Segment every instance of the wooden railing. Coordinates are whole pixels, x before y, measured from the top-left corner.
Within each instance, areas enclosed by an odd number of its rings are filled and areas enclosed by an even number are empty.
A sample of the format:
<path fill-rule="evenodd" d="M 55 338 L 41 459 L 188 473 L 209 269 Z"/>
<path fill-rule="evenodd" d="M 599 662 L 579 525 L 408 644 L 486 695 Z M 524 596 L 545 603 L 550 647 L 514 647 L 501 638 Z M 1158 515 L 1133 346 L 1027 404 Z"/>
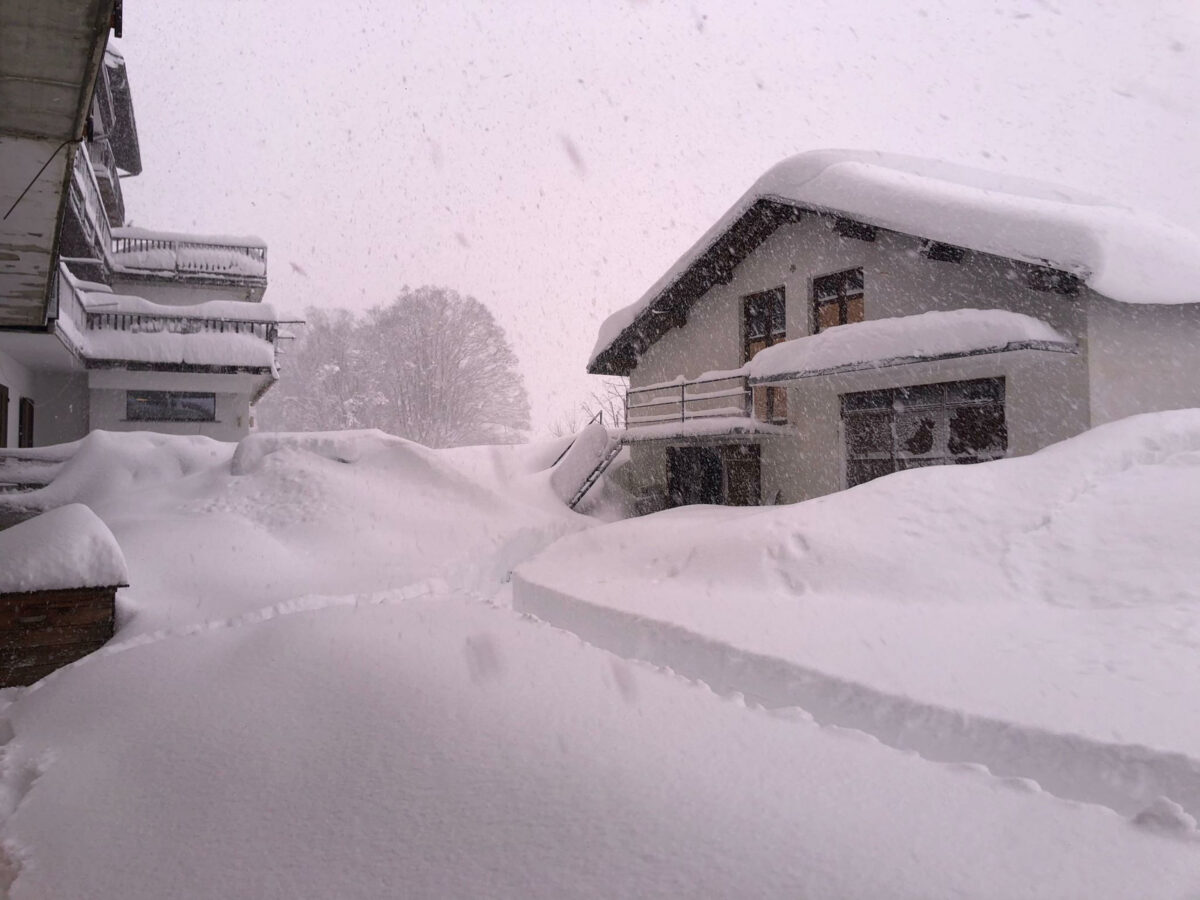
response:
<path fill-rule="evenodd" d="M 88 150 L 93 171 L 103 196 L 106 187 L 105 208 L 110 224 L 118 226 L 124 222 L 124 206 L 116 160 L 109 141 L 107 137 L 99 137 L 89 143 Z"/>
<path fill-rule="evenodd" d="M 632 388 L 627 391 L 625 401 L 625 419 L 627 428 L 671 422 L 685 422 L 696 419 L 733 416 L 751 416 L 751 392 L 745 375 L 726 375 L 717 377 Z"/>

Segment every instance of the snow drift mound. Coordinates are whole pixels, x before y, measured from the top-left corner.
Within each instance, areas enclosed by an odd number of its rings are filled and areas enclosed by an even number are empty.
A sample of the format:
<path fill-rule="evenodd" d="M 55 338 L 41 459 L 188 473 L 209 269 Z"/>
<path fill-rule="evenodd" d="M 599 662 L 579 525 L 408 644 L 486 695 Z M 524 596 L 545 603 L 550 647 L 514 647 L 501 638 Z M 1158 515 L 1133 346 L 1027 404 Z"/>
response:
<path fill-rule="evenodd" d="M 684 661 L 655 651 L 667 645 L 694 648 L 691 676 L 733 685 L 753 667 L 746 655 L 775 663 L 769 681 L 810 685 L 833 705 L 863 701 L 858 685 L 873 691 L 868 707 L 885 695 L 916 716 L 910 701 L 1100 741 L 1143 744 L 1200 757 L 1200 731 L 1190 687 L 1200 679 L 1200 553 L 1195 552 L 1200 505 L 1200 409 L 1142 415 L 1109 424 L 1030 456 L 971 466 L 914 469 L 843 492 L 790 507 L 744 508 L 684 507 L 567 537 L 515 571 L 514 605 L 608 647 L 620 631 L 630 654 L 684 671 Z"/>
<path fill-rule="evenodd" d="M 0 532 L 0 593 L 113 586 L 127 583 L 128 575 L 125 560 L 111 532 L 91 510 L 81 504 L 71 504 L 43 514 Z"/>
<path fill-rule="evenodd" d="M 220 618 L 310 595 L 360 593 L 401 588 L 432 580 L 469 590 L 493 592 L 514 565 L 562 535 L 589 523 L 565 510 L 549 489 L 543 445 L 435 450 L 376 430 L 305 434 L 255 434 L 234 445 L 196 437 L 95 432 L 84 439 L 48 487 L 21 496 L 19 503 L 43 509 L 80 501 L 88 503 L 115 534 L 128 559 L 131 589 L 122 592 L 120 638 Z"/>
<path fill-rule="evenodd" d="M 117 433 L 97 430 L 77 442 L 57 448 L 43 448 L 43 452 L 59 449 L 72 449 L 53 481 L 44 488 L 13 499 L 15 503 L 46 509 L 78 502 L 96 508 L 114 500 L 125 504 L 134 492 L 159 487 L 207 468 L 227 462 L 232 449 L 231 445 L 201 436 L 177 436 L 148 432 Z"/>

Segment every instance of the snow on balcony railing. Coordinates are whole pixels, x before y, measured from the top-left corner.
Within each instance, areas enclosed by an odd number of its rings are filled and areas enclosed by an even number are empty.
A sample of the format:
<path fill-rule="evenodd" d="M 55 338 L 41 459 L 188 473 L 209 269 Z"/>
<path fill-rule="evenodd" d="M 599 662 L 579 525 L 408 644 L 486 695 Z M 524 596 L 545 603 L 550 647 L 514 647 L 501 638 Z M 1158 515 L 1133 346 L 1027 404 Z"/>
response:
<path fill-rule="evenodd" d="M 257 238 L 179 234 L 131 228 L 119 228 L 112 231 L 112 247 L 113 261 L 118 268 L 128 271 L 162 272 L 187 276 L 210 276 L 265 280 L 267 246 Z"/>
<path fill-rule="evenodd" d="M 682 422 L 703 418 L 726 417 L 748 417 L 751 412 L 751 395 L 745 374 L 714 372 L 692 381 L 682 379 L 629 389 L 626 394 L 625 407 L 627 428 L 669 422 Z"/>
<path fill-rule="evenodd" d="M 143 298 L 112 293 L 107 287 L 79 280 L 61 264 L 58 293 L 60 330 L 81 357 L 110 360 L 119 359 L 148 362 L 178 362 L 213 365 L 273 366 L 281 336 L 279 326 L 292 320 L 281 320 L 269 305 L 236 301 L 213 301 L 184 307 L 159 305 Z"/>

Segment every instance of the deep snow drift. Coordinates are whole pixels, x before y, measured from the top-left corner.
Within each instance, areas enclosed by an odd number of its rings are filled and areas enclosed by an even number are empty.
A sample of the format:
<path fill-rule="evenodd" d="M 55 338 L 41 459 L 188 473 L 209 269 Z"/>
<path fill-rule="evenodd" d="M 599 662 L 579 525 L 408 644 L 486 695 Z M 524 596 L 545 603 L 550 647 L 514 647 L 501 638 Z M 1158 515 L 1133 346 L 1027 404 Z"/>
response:
<path fill-rule="evenodd" d="M 822 720 L 852 725 L 935 758 L 969 759 L 1040 780 L 1067 795 L 1134 813 L 1163 792 L 1200 814 L 1200 720 L 1194 715 L 1196 683 L 1200 683 L 1200 409 L 1135 417 L 1102 427 L 1031 456 L 975 466 L 916 469 L 801 505 L 761 509 L 685 508 L 572 536 L 517 570 L 514 605 L 622 653 L 654 661 L 769 703 L 802 703 Z"/>
<path fill-rule="evenodd" d="M 765 711 L 652 666 L 629 662 L 507 608 L 502 585 L 512 565 L 592 522 L 563 509 L 546 469 L 564 445 L 431 451 L 379 433 L 252 437 L 236 448 L 202 439 L 100 433 L 83 440 L 49 486 L 22 499 L 46 507 L 84 500 L 122 542 L 132 587 L 121 595 L 122 628 L 109 647 L 25 690 L 11 690 L 0 723 L 0 845 L 11 897 L 749 896 L 860 897 L 1183 897 L 1196 889 L 1200 850 L 1181 811 L 1164 800 L 1136 821 L 1102 806 L 1063 801 L 1022 778 L 997 778 L 976 764 L 942 765 L 883 746 L 862 731 L 822 727 L 797 708 Z M 685 517 L 664 516 L 645 542 L 670 547 Z M 589 534 L 627 534 L 629 523 L 593 528 Z M 700 510 L 694 516 L 716 522 L 736 511 Z M 581 553 L 579 580 L 593 578 L 590 556 Z"/>

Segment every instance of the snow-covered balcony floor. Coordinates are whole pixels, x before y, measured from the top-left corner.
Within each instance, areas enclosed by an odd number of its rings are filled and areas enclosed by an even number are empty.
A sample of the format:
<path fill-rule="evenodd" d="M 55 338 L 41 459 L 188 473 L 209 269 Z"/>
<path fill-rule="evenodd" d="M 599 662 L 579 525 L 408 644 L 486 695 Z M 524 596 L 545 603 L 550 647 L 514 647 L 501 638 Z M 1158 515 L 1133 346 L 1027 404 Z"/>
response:
<path fill-rule="evenodd" d="M 671 421 L 642 425 L 632 425 L 621 432 L 621 441 L 626 444 L 666 440 L 710 438 L 726 436 L 775 435 L 792 433 L 788 426 L 761 422 L 751 417 L 730 415 L 690 419 L 685 421 Z"/>

